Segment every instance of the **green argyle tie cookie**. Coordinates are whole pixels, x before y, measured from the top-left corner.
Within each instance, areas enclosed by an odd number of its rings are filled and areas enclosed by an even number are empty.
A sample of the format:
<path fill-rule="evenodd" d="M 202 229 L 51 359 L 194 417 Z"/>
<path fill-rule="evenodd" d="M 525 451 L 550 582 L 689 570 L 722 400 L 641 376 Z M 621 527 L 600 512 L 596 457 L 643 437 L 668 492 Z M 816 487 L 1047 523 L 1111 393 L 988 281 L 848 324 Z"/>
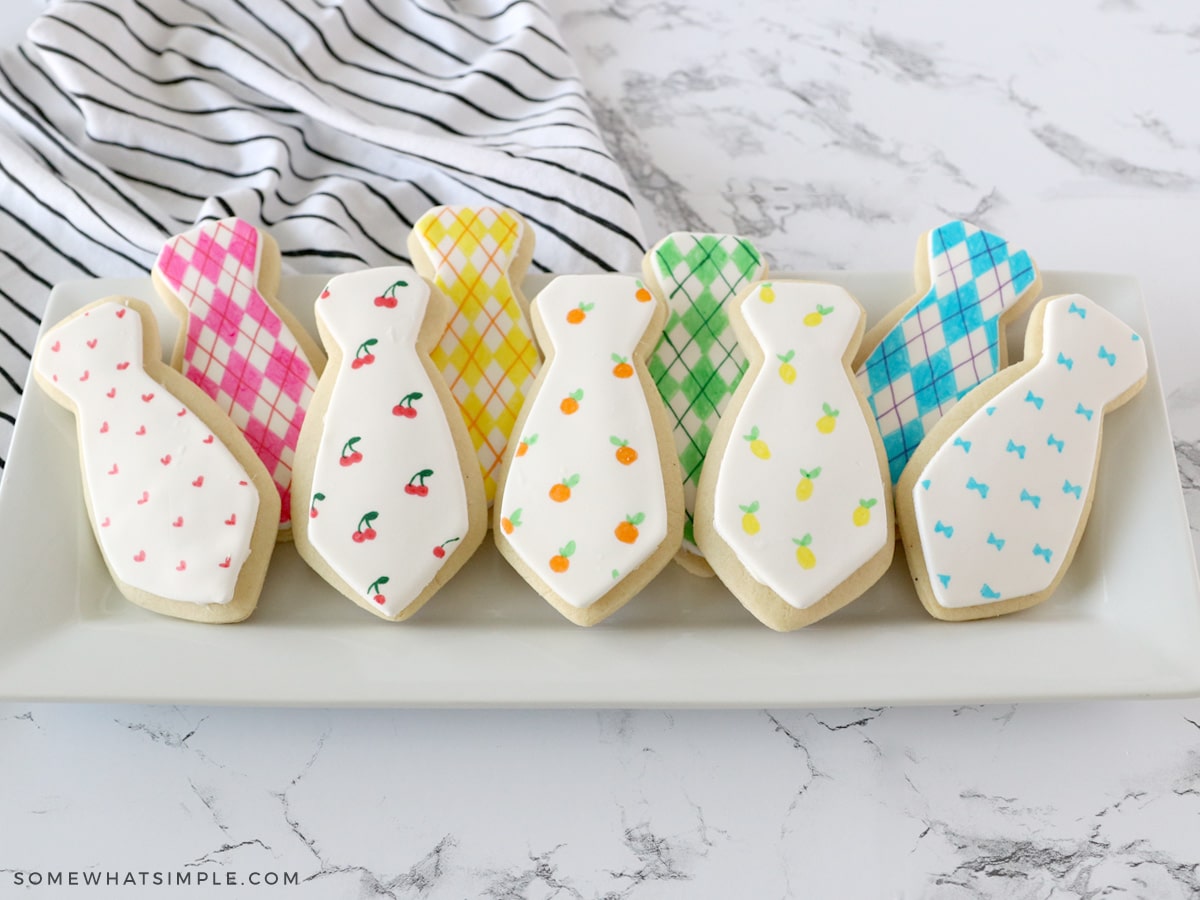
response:
<path fill-rule="evenodd" d="M 673 418 L 673 431 L 684 479 L 686 516 L 683 550 L 696 556 L 702 556 L 693 538 L 693 518 L 697 488 L 705 456 L 720 416 L 748 366 L 744 355 L 739 348 L 725 306 L 749 283 L 766 277 L 766 265 L 760 252 L 749 242 L 734 235 L 671 233 L 647 254 L 644 272 L 668 303 L 670 314 L 664 333 L 650 360 L 650 372 Z"/>

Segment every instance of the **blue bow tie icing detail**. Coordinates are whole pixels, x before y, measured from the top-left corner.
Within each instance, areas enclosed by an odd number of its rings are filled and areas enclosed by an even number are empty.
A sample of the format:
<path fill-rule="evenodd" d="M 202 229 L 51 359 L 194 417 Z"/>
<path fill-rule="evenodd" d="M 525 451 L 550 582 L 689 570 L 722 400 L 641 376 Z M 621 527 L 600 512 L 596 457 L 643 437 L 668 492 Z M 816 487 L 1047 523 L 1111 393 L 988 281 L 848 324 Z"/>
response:
<path fill-rule="evenodd" d="M 1049 548 L 1044 548 L 1035 543 L 1033 550 L 1033 554 L 1037 556 L 1042 556 L 1048 564 L 1051 560 L 1052 550 Z"/>
<path fill-rule="evenodd" d="M 953 442 L 953 446 L 961 446 L 965 453 L 969 453 L 971 448 L 971 442 L 964 440 L 960 437 L 956 437 Z"/>
<path fill-rule="evenodd" d="M 1009 439 L 1006 449 L 1006 452 L 1013 452 L 1017 453 L 1020 459 L 1025 459 L 1026 446 L 1016 444 L 1013 440 Z"/>
<path fill-rule="evenodd" d="M 973 476 L 970 476 L 966 485 L 967 490 L 976 490 L 979 494 L 981 498 L 986 499 L 989 488 L 990 487 L 986 484 L 978 482 Z"/>
<path fill-rule="evenodd" d="M 948 587 L 951 580 L 951 576 L 943 574 L 939 574 L 938 577 L 944 587 Z"/>
<path fill-rule="evenodd" d="M 990 406 L 985 409 L 985 411 L 988 416 L 992 416 L 996 410 L 996 406 Z"/>
<path fill-rule="evenodd" d="M 1081 319 L 1086 319 L 1086 310 L 1078 306 L 1073 302 L 1071 302 L 1069 308 L 1068 313 L 1078 314 Z"/>
<path fill-rule="evenodd" d="M 1033 505 L 1036 510 L 1040 508 L 1041 497 L 1037 495 L 1033 495 L 1023 488 L 1020 497 L 1020 501 L 1023 502 L 1028 501 Z"/>
<path fill-rule="evenodd" d="M 983 599 L 995 600 L 1000 598 L 1001 594 L 993 589 L 985 583 L 982 587 L 980 592 Z"/>
<path fill-rule="evenodd" d="M 998 551 L 1002 551 L 1007 540 L 997 538 L 994 533 L 990 533 L 986 542 L 990 545 L 995 546 Z"/>
<path fill-rule="evenodd" d="M 954 527 L 944 525 L 939 519 L 935 525 L 935 534 L 942 533 L 949 539 L 953 537 Z"/>
<path fill-rule="evenodd" d="M 1042 409 L 1044 402 L 1044 398 L 1034 395 L 1032 391 L 1028 391 L 1024 401 L 1033 403 L 1038 410 Z"/>
<path fill-rule="evenodd" d="M 1135 332 L 1131 334 L 1131 339 L 1134 341 L 1140 341 L 1140 335 Z"/>
<path fill-rule="evenodd" d="M 1073 494 L 1077 500 L 1081 498 L 1082 485 L 1072 485 L 1069 480 L 1064 480 L 1063 493 L 1067 494 L 1068 493 Z"/>
<path fill-rule="evenodd" d="M 929 490 L 931 483 L 931 479 L 926 479 L 921 482 L 921 486 L 926 490 Z"/>
<path fill-rule="evenodd" d="M 1046 445 L 1055 447 L 1060 454 L 1063 452 L 1064 445 L 1064 441 L 1054 438 L 1053 434 L 1049 434 Z"/>
<path fill-rule="evenodd" d="M 1066 367 L 1069 371 L 1073 369 L 1073 359 L 1067 357 L 1061 352 L 1058 353 L 1057 363 Z"/>
<path fill-rule="evenodd" d="M 1114 353 L 1107 351 L 1105 347 L 1102 344 L 1099 349 L 1098 356 L 1101 359 L 1106 361 L 1110 367 L 1114 366 L 1116 362 L 1116 356 Z"/>
<path fill-rule="evenodd" d="M 1075 412 L 1086 417 L 1086 419 L 1090 421 L 1092 419 L 1094 411 L 1086 408 L 1080 403 L 1078 403 Z"/>

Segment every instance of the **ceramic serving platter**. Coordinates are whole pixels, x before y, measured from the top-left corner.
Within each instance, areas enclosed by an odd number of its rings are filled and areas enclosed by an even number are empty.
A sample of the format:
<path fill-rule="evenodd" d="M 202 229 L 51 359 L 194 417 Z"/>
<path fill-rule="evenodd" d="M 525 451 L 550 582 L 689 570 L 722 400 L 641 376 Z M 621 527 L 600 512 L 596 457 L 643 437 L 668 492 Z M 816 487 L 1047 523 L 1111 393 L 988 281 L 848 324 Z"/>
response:
<path fill-rule="evenodd" d="M 106 573 L 82 501 L 73 418 L 32 383 L 27 387 L 0 496 L 0 699 L 279 705 L 479 707 L 735 707 L 973 703 L 1081 698 L 1160 697 L 1200 695 L 1200 590 L 1153 347 L 1137 282 L 1127 277 L 1086 273 L 1044 272 L 1045 293 L 1082 292 L 1111 310 L 1148 338 L 1149 380 L 1141 394 L 1107 419 L 1097 498 L 1075 561 L 1054 597 L 1035 609 L 996 620 L 954 624 L 934 621 L 922 610 L 900 556 L 880 583 L 846 609 L 800 632 L 779 635 L 758 624 L 715 579 L 699 579 L 672 565 L 619 614 L 591 630 L 564 621 L 503 562 L 489 540 L 453 581 L 407 624 L 383 623 L 338 595 L 303 564 L 290 544 L 277 548 L 257 612 L 237 626 L 203 626 L 157 616 L 125 602 Z M 53 290 L 45 319 L 50 324 L 94 299 L 121 293 L 153 302 L 169 349 L 176 326 L 146 279 L 73 281 Z M 873 321 L 911 293 L 911 275 L 839 272 L 789 276 L 842 283 L 860 300 Z M 311 328 L 313 301 L 325 277 L 285 277 L 280 298 Z M 1009 329 L 1014 358 L 1019 358 L 1022 327 Z M 543 275 L 526 284 L 531 296 L 549 280 Z"/>

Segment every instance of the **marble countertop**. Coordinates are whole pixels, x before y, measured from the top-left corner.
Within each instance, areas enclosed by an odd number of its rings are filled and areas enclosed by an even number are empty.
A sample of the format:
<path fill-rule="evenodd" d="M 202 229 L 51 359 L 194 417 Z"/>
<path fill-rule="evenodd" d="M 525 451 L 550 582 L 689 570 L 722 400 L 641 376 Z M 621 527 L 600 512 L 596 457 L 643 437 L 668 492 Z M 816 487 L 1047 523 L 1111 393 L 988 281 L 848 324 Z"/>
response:
<path fill-rule="evenodd" d="M 496 712 L 265 710 L 63 705 L 0 705 L 0 878 L 8 893 L 13 869 L 297 873 L 298 886 L 254 889 L 244 896 L 487 898 L 860 897 L 1182 898 L 1200 896 L 1200 699 L 1187 701 L 749 712 Z M 629 173 L 652 239 L 676 227 L 739 232 L 758 241 L 777 269 L 907 269 L 918 234 L 949 216 L 963 216 L 1032 248 L 1043 268 L 1129 272 L 1141 279 L 1149 309 L 1195 541 L 1200 520 L 1200 374 L 1191 343 L 1200 329 L 1200 269 L 1193 260 L 1200 203 L 1200 120 L 1194 109 L 1200 74 L 1200 12 L 1184 0 L 1143 9 L 1132 0 L 1018 2 L 984 11 L 930 0 L 905 5 L 776 0 L 752 4 L 563 0 L 555 8 L 609 142 Z M 77 891 L 82 896 L 137 896 L 124 888 Z"/>

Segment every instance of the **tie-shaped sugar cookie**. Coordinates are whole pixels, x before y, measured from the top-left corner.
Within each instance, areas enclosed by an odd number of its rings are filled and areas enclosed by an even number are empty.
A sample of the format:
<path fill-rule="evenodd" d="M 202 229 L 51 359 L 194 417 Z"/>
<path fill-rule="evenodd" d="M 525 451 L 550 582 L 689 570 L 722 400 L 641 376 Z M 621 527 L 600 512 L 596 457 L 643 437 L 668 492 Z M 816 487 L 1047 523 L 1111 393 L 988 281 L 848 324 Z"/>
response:
<path fill-rule="evenodd" d="M 718 576 L 754 615 L 774 630 L 791 631 L 823 618 L 863 594 L 888 568 L 894 551 L 892 504 L 880 437 L 848 365 L 862 336 L 865 318 L 862 308 L 843 288 L 834 285 L 794 281 L 775 281 L 760 284 L 731 306 L 731 318 L 751 365 L 714 436 L 697 497 L 696 534 L 701 548 Z"/>
<path fill-rule="evenodd" d="M 737 388 L 748 364 L 730 325 L 727 304 L 750 283 L 766 277 L 767 266 L 760 252 L 749 241 L 732 235 L 677 232 L 667 236 L 646 255 L 642 268 L 648 286 L 666 300 L 669 313 L 663 334 L 650 359 L 650 372 L 673 419 L 673 435 L 682 470 L 685 500 L 684 542 L 676 561 L 695 574 L 711 577 L 712 572 L 695 543 L 693 521 L 696 491 L 712 435 L 729 400 Z"/>
<path fill-rule="evenodd" d="M 474 451 L 454 401 L 427 354 L 442 335 L 449 304 L 410 267 L 387 267 L 334 277 L 315 302 L 316 321 L 330 358 L 302 430 L 296 457 L 293 531 L 298 553 L 341 593 L 382 618 L 397 621 L 410 617 L 462 566 L 482 541 L 487 529 L 487 505 Z"/>
<path fill-rule="evenodd" d="M 964 394 L 1008 364 L 1003 328 L 1033 302 L 1040 290 L 1040 278 L 1029 253 L 1011 246 L 999 237 L 962 221 L 953 221 L 922 236 L 918 245 L 915 279 L 919 291 L 870 330 L 864 339 L 853 366 L 882 434 L 893 484 L 925 435 Z"/>
<path fill-rule="evenodd" d="M 155 317 L 142 302 L 126 298 L 111 298 L 93 303 L 54 326 L 41 339 L 34 360 L 34 376 L 52 398 L 75 414 L 86 505 L 98 544 L 115 583 L 131 602 L 163 614 L 203 622 L 239 622 L 255 608 L 275 539 L 279 501 L 266 470 L 211 401 L 163 362 Z"/>
<path fill-rule="evenodd" d="M 280 540 L 290 538 L 290 492 L 294 455 L 299 433 L 325 359 L 319 347 L 286 309 L 275 301 L 280 271 L 280 252 L 273 238 L 239 218 L 208 222 L 167 240 L 151 273 L 157 289 L 182 321 L 171 364 L 217 403 L 230 418 L 271 473 L 281 498 Z"/>
<path fill-rule="evenodd" d="M 973 391 L 930 435 L 905 472 L 896 490 L 901 534 L 916 587 L 926 610 L 939 619 L 962 620 L 996 616 L 1031 607 L 1051 595 L 1071 562 L 1092 506 L 1104 415 L 1140 391 L 1147 375 L 1147 355 L 1142 339 L 1115 316 L 1079 294 L 1046 299 L 1034 309 L 1027 335 L 1024 360 Z"/>
<path fill-rule="evenodd" d="M 661 331 L 666 309 L 636 278 L 620 275 L 567 275 L 556 278 L 533 302 L 533 322 L 547 358 L 523 410 L 502 472 L 495 507 L 495 541 L 503 554 L 531 585 L 574 624 L 594 625 L 622 606 L 663 568 L 680 547 L 683 526 L 682 487 L 669 422 L 645 363 Z"/>
<path fill-rule="evenodd" d="M 515 211 L 488 207 L 444 206 L 431 209 L 416 223 L 407 243 L 415 268 L 449 298 L 454 310 L 441 340 L 431 355 L 458 403 L 477 452 L 484 477 L 488 504 L 493 502 L 496 486 L 495 479 L 516 421 L 539 367 L 539 357 L 527 316 L 528 304 L 519 289 L 534 249 L 534 233 Z"/>

